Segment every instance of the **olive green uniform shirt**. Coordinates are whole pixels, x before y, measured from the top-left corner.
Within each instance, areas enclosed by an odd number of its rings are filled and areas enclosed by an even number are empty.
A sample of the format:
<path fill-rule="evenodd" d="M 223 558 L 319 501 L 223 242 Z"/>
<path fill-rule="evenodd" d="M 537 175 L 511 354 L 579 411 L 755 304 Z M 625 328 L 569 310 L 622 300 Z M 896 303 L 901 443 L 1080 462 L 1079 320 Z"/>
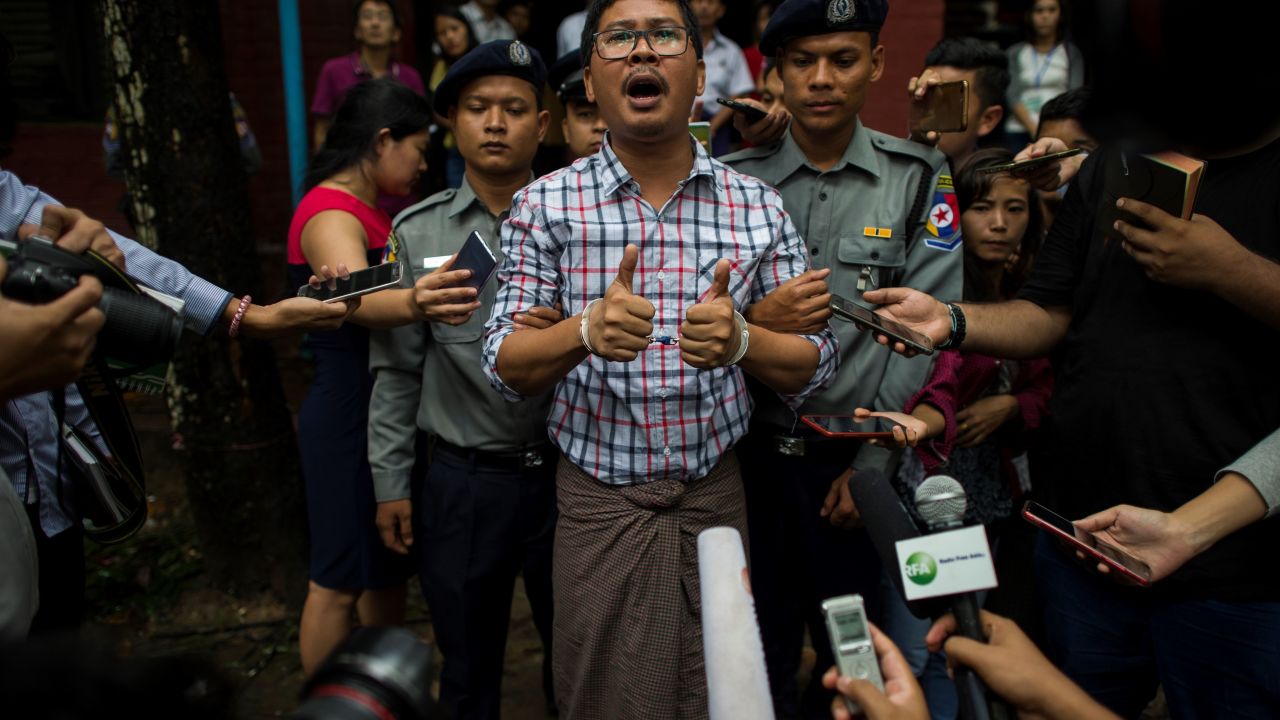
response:
<path fill-rule="evenodd" d="M 465 324 L 418 323 L 390 330 L 376 330 L 371 333 L 370 367 L 375 379 L 370 403 L 368 447 L 375 492 L 379 502 L 409 498 L 409 475 L 414 463 L 414 432 L 418 428 L 455 446 L 487 451 L 508 452 L 534 447 L 548 442 L 546 423 L 551 393 L 510 404 L 491 387 L 481 368 L 483 330 L 497 293 L 496 275 L 480 293 L 481 306 Z M 464 179 L 459 189 L 440 192 L 400 213 L 393 224 L 398 243 L 397 260 L 405 265 L 402 284 L 410 288 L 417 279 L 431 271 L 422 268 L 422 258 L 456 253 L 471 232 L 478 231 L 500 262 L 499 229 L 508 214 L 492 215 Z"/>
<path fill-rule="evenodd" d="M 946 301 L 962 297 L 962 254 L 958 216 L 945 156 L 934 149 L 863 127 L 860 120 L 841 159 L 825 173 L 811 164 L 788 132 L 781 141 L 725 156 L 722 160 L 740 171 L 770 183 L 780 191 L 786 209 L 809 250 L 813 268 L 831 268 L 827 281 L 832 293 L 868 305 L 861 298 L 863 291 L 899 285 L 914 288 Z M 873 335 L 835 317 L 830 321 L 840 344 L 840 369 L 828 386 L 810 396 L 798 414 L 850 414 L 855 407 L 899 411 L 927 379 L 932 365 L 929 357 L 906 358 L 875 342 Z M 756 418 L 782 428 L 793 428 L 797 415 L 767 394 L 757 394 Z M 889 455 L 863 444 L 856 467 L 869 467 L 860 460 L 875 454 L 883 459 L 875 464 L 884 467 Z M 907 219 L 920 194 L 922 180 L 928 183 L 919 214 L 911 224 Z"/>

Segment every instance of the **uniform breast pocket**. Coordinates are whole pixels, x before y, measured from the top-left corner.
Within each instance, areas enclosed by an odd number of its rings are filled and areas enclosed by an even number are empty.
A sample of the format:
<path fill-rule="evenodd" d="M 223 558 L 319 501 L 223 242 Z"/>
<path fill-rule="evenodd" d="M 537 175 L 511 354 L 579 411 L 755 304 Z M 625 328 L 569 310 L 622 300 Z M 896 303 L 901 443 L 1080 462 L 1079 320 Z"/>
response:
<path fill-rule="evenodd" d="M 887 226 L 883 227 L 869 227 L 840 237 L 837 257 L 842 270 L 837 278 L 833 278 L 832 290 L 840 295 L 853 295 L 877 288 L 894 286 L 900 281 L 906 258 L 905 238 L 900 227 Z"/>
<path fill-rule="evenodd" d="M 432 338 L 437 342 L 448 344 L 474 342 L 481 338 L 495 298 L 496 279 L 491 278 L 481 293 L 481 306 L 463 324 L 453 325 L 442 322 L 430 322 Z M 415 270 L 415 276 L 420 277 L 429 271 Z"/>

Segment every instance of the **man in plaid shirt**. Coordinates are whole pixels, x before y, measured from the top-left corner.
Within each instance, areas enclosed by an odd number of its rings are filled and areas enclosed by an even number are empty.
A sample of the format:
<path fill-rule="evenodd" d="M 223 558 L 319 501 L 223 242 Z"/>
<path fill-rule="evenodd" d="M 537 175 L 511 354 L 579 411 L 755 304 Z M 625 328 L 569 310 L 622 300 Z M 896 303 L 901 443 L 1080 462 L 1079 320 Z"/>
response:
<path fill-rule="evenodd" d="M 697 23 L 685 0 L 596 0 L 590 9 L 582 43 L 587 91 L 612 129 L 600 151 L 517 192 L 502 235 L 501 285 L 486 332 L 483 364 L 492 384 L 511 401 L 556 388 L 547 426 L 563 454 L 556 480 L 561 515 L 555 542 L 555 681 L 564 717 L 696 717 L 707 715 L 695 543 L 697 533 L 710 526 L 731 525 L 746 533 L 740 475 L 731 448 L 744 435 L 752 406 L 744 370 L 797 405 L 832 376 L 838 361 L 831 331 L 806 336 L 777 333 L 747 323 L 738 311 L 807 269 L 807 255 L 775 189 L 712 160 L 687 132 L 688 112 L 704 81 Z M 547 329 L 513 332 L 518 312 L 562 303 L 567 319 Z"/>

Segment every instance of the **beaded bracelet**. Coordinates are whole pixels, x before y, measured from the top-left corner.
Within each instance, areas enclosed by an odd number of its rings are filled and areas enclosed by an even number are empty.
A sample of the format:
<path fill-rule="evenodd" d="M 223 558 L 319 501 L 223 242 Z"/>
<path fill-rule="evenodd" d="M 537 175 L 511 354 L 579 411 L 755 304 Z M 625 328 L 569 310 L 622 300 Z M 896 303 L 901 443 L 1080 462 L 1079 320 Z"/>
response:
<path fill-rule="evenodd" d="M 230 324 L 229 331 L 229 337 L 236 337 L 239 332 L 240 326 L 252 299 L 250 295 L 245 295 L 241 299 L 237 310 Z"/>

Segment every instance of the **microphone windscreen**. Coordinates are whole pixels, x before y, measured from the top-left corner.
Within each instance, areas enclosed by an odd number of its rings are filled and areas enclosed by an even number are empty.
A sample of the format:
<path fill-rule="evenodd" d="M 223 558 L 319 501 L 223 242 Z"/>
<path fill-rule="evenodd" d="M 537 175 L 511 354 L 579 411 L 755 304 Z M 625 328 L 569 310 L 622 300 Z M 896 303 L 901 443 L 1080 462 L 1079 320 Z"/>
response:
<path fill-rule="evenodd" d="M 915 507 L 922 519 L 932 527 L 962 522 L 967 505 L 967 496 L 961 483 L 952 477 L 944 475 L 935 475 L 925 479 L 917 488 L 914 494 Z"/>
<path fill-rule="evenodd" d="M 850 480 L 850 491 L 864 526 L 880 558 L 884 571 L 892 581 L 899 595 L 905 599 L 905 591 L 897 557 L 896 543 L 901 540 L 916 538 L 921 535 L 920 529 L 887 477 L 879 469 L 862 469 L 856 471 Z M 931 601 L 907 601 L 908 608 L 913 615 L 922 619 L 936 616 L 945 612 L 945 608 Z"/>
<path fill-rule="evenodd" d="M 763 646 L 750 587 L 742 540 L 737 530 L 729 527 L 714 527 L 702 531 L 697 538 L 704 653 L 709 697 L 709 716 L 711 720 L 773 720 L 774 715 L 764 657 Z"/>

